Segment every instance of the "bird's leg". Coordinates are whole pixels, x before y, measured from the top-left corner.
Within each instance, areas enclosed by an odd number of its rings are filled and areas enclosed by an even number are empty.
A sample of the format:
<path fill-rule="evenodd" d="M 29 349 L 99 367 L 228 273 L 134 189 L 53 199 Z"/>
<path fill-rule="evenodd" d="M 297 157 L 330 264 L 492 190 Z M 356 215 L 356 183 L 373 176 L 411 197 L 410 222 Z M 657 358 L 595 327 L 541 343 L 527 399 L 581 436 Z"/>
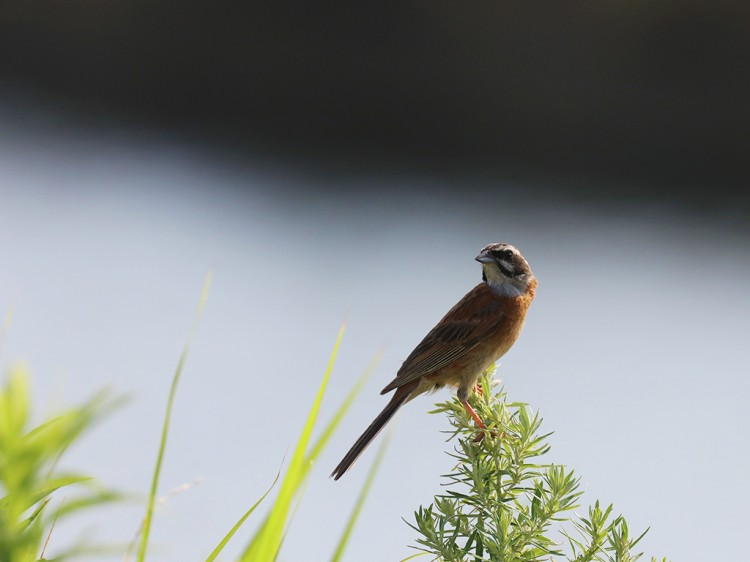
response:
<path fill-rule="evenodd" d="M 460 402 L 475 421 L 476 425 L 480 430 L 474 440 L 474 442 L 480 442 L 484 437 L 485 431 L 487 427 L 485 423 L 481 419 L 471 406 L 468 401 L 471 386 L 462 386 L 464 385 L 458 387 L 457 396 Z"/>
<path fill-rule="evenodd" d="M 478 427 L 482 429 L 486 429 L 486 425 L 484 423 L 471 406 L 468 401 L 471 386 L 465 385 L 467 386 L 462 385 L 458 387 L 457 396 L 460 402 L 475 421 Z"/>
<path fill-rule="evenodd" d="M 483 392 L 482 385 L 479 383 L 478 383 L 474 385 L 473 389 L 475 394 L 480 395 L 478 396 L 483 396 Z"/>
<path fill-rule="evenodd" d="M 471 416 L 475 421 L 478 427 L 482 429 L 486 429 L 486 425 L 481 419 L 468 402 L 467 400 L 461 400 L 462 404 Z"/>

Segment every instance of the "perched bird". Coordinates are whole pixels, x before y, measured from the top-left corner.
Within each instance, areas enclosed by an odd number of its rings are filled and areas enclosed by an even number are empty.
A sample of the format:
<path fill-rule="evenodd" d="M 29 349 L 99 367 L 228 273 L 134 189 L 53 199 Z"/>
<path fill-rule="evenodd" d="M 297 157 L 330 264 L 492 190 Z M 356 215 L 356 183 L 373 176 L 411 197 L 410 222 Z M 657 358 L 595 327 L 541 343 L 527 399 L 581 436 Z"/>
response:
<path fill-rule="evenodd" d="M 468 403 L 468 398 L 483 371 L 492 365 L 510 349 L 517 339 L 522 329 L 527 311 L 534 297 L 537 282 L 526 260 L 513 245 L 502 243 L 494 243 L 486 246 L 475 259 L 482 264 L 482 282 L 465 295 L 426 336 L 405 360 L 394 379 L 382 390 L 381 394 L 396 390 L 390 401 L 355 443 L 330 476 L 337 480 L 343 475 L 401 406 L 418 395 L 449 385 L 457 388 L 458 399 L 481 428 L 487 427 Z"/>

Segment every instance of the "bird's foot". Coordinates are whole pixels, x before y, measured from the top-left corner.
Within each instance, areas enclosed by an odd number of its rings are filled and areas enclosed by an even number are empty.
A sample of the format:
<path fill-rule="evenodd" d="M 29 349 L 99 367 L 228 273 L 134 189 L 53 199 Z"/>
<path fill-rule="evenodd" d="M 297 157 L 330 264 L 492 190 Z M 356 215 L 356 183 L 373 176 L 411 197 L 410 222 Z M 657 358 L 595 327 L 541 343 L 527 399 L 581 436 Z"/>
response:
<path fill-rule="evenodd" d="M 492 438 L 496 438 L 498 435 L 497 429 L 495 428 L 490 429 L 484 428 L 477 432 L 477 435 L 473 438 L 472 442 L 477 444 L 482 442 L 486 435 L 489 434 Z M 505 436 L 505 433 L 501 433 L 500 436 L 501 438 Z"/>

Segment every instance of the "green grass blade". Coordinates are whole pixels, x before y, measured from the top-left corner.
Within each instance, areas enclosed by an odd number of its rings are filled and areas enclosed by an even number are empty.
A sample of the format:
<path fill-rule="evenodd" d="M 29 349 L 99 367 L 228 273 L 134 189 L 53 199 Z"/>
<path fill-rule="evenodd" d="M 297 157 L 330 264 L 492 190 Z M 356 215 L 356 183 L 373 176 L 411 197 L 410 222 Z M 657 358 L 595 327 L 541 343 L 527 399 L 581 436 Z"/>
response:
<path fill-rule="evenodd" d="M 178 385 L 191 343 L 204 309 L 212 278 L 212 271 L 208 271 L 201 294 L 200 300 L 194 321 L 181 355 L 173 377 L 166 408 L 159 447 L 150 490 L 147 502 L 147 508 L 142 527 L 142 534 L 137 558 L 138 562 L 144 562 L 151 527 L 159 480 L 170 424 L 172 411 Z"/>
<path fill-rule="evenodd" d="M 288 517 L 288 522 L 284 529 L 282 536 L 275 554 L 274 555 L 274 560 L 275 560 L 290 529 L 293 521 L 300 507 L 308 486 L 309 484 L 309 478 L 303 477 L 303 479 L 294 498 L 294 504 Z"/>
<path fill-rule="evenodd" d="M 226 545 L 253 512 L 268 495 L 276 484 L 280 476 L 280 471 L 279 471 L 268 489 L 237 522 L 229 532 L 225 536 L 218 545 L 212 552 L 206 560 L 206 562 L 213 562 L 221 552 Z"/>
<path fill-rule="evenodd" d="M 23 529 L 27 528 L 37 520 L 42 514 L 47 505 L 51 500 L 51 498 L 44 498 L 29 516 L 25 520 L 21 521 L 19 527 Z"/>
<path fill-rule="evenodd" d="M 382 357 L 382 349 L 374 357 L 363 373 L 358 379 L 348 394 L 311 449 L 307 457 L 308 466 L 316 459 L 325 447 L 334 432 L 340 424 L 355 399 L 361 391 Z"/>
<path fill-rule="evenodd" d="M 419 557 L 425 556 L 431 554 L 427 552 L 419 552 L 401 560 L 400 562 L 406 562 L 410 561 Z"/>
<path fill-rule="evenodd" d="M 356 502 L 337 547 L 331 559 L 331 562 L 339 562 L 348 543 L 355 525 L 371 488 L 384 456 L 392 434 L 389 430 L 378 449 L 378 450 Z"/>
<path fill-rule="evenodd" d="M 345 322 L 340 329 L 323 378 L 296 446 L 278 495 L 270 514 L 253 539 L 243 554 L 241 560 L 245 562 L 270 562 L 274 559 L 280 547 L 290 508 L 293 499 L 304 479 L 309 465 L 306 453 L 312 432 L 317 416 L 333 367 L 345 329 Z"/>
<path fill-rule="evenodd" d="M 304 472 L 303 477 L 306 475 L 308 470 L 327 444 L 330 438 L 337 428 L 353 402 L 361 391 L 377 365 L 382 355 L 382 351 L 379 351 L 363 373 L 355 383 L 338 409 L 312 447 L 306 458 L 306 462 L 303 466 Z M 248 550 L 257 548 L 256 543 L 259 541 L 260 531 L 258 531 L 248 547 Z M 259 529 L 263 529 L 268 523 L 269 514 L 260 526 Z"/>

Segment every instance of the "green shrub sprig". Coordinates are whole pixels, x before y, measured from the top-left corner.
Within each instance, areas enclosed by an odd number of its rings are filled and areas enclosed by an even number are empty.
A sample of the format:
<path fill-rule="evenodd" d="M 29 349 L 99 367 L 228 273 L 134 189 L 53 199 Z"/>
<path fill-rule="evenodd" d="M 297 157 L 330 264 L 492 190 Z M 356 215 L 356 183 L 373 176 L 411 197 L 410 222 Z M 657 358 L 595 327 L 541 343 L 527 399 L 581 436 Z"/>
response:
<path fill-rule="evenodd" d="M 480 382 L 481 391 L 472 398 L 472 405 L 488 426 L 486 430 L 478 430 L 457 399 L 441 403 L 433 413 L 447 415 L 451 428 L 449 441 L 456 443 L 450 455 L 455 461 L 452 471 L 444 476 L 446 491 L 435 496 L 431 504 L 419 507 L 410 526 L 418 533 L 415 548 L 444 561 L 524 562 L 566 560 L 573 562 L 633 562 L 642 556 L 632 551 L 645 534 L 632 538 L 625 518 L 612 516 L 613 506 L 602 508 L 598 501 L 588 509 L 588 517 L 577 517 L 574 513 L 582 494 L 579 478 L 565 466 L 542 462 L 541 458 L 549 451 L 548 434 L 541 433 L 542 419 L 524 403 L 508 403 L 504 391 L 492 391 L 496 383 L 487 372 Z"/>

